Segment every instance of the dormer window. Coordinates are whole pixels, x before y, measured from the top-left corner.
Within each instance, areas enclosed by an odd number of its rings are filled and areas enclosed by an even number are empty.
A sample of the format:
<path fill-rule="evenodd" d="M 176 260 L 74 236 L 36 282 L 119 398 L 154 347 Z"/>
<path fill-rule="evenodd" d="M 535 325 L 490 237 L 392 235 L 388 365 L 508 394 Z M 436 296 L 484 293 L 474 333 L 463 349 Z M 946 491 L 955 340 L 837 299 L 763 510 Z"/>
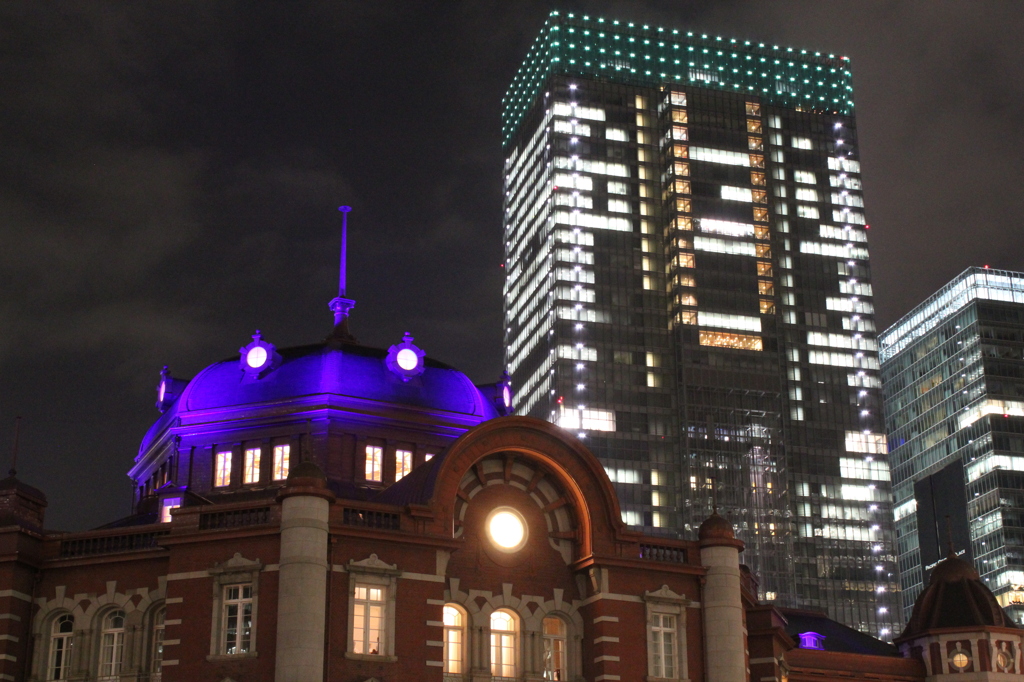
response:
<path fill-rule="evenodd" d="M 285 444 L 274 446 L 273 453 L 274 458 L 273 469 L 273 480 L 278 481 L 286 479 L 290 470 L 290 445 Z"/>
<path fill-rule="evenodd" d="M 246 448 L 244 455 L 244 461 L 243 482 L 246 484 L 258 483 L 260 479 L 261 448 Z"/>
<path fill-rule="evenodd" d="M 365 470 L 364 477 L 366 481 L 381 482 L 382 478 L 383 448 L 375 445 L 367 445 L 365 449 Z"/>
<path fill-rule="evenodd" d="M 396 450 L 396 464 L 395 481 L 397 482 L 410 473 L 412 468 L 413 453 L 409 450 L 398 449 L 400 450 Z"/>
<path fill-rule="evenodd" d="M 799 648 L 807 649 L 824 650 L 823 642 L 825 638 L 824 635 L 814 632 L 798 633 L 799 641 Z"/>
<path fill-rule="evenodd" d="M 215 456 L 214 483 L 214 487 L 225 487 L 229 485 L 231 481 L 231 475 L 232 453 L 230 450 L 218 451 Z"/>
<path fill-rule="evenodd" d="M 166 498 L 162 500 L 160 510 L 160 523 L 169 523 L 172 519 L 171 514 L 173 509 L 179 508 L 181 505 L 181 497 L 175 497 L 173 498 Z"/>

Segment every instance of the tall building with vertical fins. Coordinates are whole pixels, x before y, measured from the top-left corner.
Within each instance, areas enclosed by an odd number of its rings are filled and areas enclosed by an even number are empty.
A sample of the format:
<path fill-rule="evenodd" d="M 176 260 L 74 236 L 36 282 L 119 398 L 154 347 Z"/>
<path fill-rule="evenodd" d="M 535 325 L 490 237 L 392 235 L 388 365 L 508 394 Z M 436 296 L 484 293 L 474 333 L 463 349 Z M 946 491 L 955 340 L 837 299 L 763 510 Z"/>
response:
<path fill-rule="evenodd" d="M 758 581 L 760 599 L 817 610 L 884 639 L 893 637 L 901 620 L 892 525 L 891 499 L 850 66 L 846 57 L 552 11 L 503 101 L 506 364 L 516 391 L 516 412 L 552 421 L 582 438 L 605 466 L 617 490 L 625 523 L 651 533 L 690 537 L 715 505 L 735 523 Z"/>
<path fill-rule="evenodd" d="M 983 581 L 1016 624 L 1024 622 L 1024 457 L 1024 273 L 973 267 L 962 273 L 879 335 L 890 446 L 897 539 L 904 608 L 908 610 L 929 583 L 930 575 L 951 542 L 959 556 L 974 561 Z"/>

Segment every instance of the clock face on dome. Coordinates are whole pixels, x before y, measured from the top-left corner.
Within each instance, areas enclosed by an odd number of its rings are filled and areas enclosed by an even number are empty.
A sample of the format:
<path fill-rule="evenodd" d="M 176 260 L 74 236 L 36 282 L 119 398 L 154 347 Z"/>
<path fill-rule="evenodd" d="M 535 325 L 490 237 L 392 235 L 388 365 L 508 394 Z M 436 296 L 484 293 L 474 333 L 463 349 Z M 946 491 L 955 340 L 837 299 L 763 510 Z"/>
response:
<path fill-rule="evenodd" d="M 253 341 L 239 349 L 241 369 L 250 377 L 257 379 L 261 378 L 274 369 L 280 364 L 281 358 L 276 352 L 276 346 L 262 339 L 261 334 L 258 330 L 252 337 Z"/>
<path fill-rule="evenodd" d="M 404 348 L 397 353 L 396 360 L 399 367 L 407 371 L 411 371 L 415 369 L 419 363 L 419 358 L 413 350 L 409 348 Z"/>
<path fill-rule="evenodd" d="M 248 350 L 245 357 L 246 363 L 250 368 L 255 369 L 261 368 L 266 364 L 268 357 L 267 349 L 262 346 L 254 346 Z"/>
<path fill-rule="evenodd" d="M 412 343 L 413 337 L 407 332 L 403 337 L 402 342 L 391 346 L 384 361 L 387 368 L 404 382 L 408 382 L 412 378 L 422 374 L 425 370 L 424 360 L 425 352 Z"/>

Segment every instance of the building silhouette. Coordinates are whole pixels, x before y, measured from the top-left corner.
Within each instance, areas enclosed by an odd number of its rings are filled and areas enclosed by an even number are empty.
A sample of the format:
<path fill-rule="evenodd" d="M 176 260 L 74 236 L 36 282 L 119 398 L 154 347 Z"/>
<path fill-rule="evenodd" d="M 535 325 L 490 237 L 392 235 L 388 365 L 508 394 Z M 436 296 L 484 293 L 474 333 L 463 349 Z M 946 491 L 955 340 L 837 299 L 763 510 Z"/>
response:
<path fill-rule="evenodd" d="M 689 538 L 712 509 L 714 497 L 745 543 L 765 601 L 817 609 L 882 638 L 894 636 L 900 616 L 871 283 L 849 60 L 845 57 L 552 11 L 510 87 L 503 103 L 506 273 L 505 295 L 506 357 L 519 412 L 556 423 L 578 434 L 606 468 L 617 489 L 626 523 L 648 533 Z"/>
<path fill-rule="evenodd" d="M 1018 529 L 1024 514 L 1024 326 L 1024 274 L 972 266 L 880 334 L 885 407 L 893 477 L 897 538 L 904 607 L 910 609 L 951 540 L 960 556 L 973 561 L 983 580 L 1016 623 L 1024 622 L 1024 537 Z"/>
<path fill-rule="evenodd" d="M 330 336 L 310 345 L 280 349 L 258 332 L 238 352 L 185 380 L 164 369 L 156 390 L 159 415 L 144 436 L 129 475 L 137 487 L 132 514 L 95 530 L 69 533 L 45 528 L 46 494 L 10 474 L 0 485 L 0 680 L 96 680 L 132 682 L 231 680 L 258 682 L 495 682 L 635 680 L 732 682 L 836 679 L 893 682 L 941 681 L 963 672 L 1020 672 L 1022 638 L 967 562 L 954 556 L 938 566 L 897 647 L 847 627 L 819 612 L 785 609 L 759 601 L 757 579 L 740 561 L 745 548 L 728 519 L 712 511 L 691 540 L 645 535 L 626 526 L 607 470 L 574 434 L 545 420 L 508 414 L 512 400 L 505 381 L 476 387 L 462 372 L 428 357 L 409 334 L 386 350 L 361 345 L 349 331 L 350 300 L 341 279 Z"/>

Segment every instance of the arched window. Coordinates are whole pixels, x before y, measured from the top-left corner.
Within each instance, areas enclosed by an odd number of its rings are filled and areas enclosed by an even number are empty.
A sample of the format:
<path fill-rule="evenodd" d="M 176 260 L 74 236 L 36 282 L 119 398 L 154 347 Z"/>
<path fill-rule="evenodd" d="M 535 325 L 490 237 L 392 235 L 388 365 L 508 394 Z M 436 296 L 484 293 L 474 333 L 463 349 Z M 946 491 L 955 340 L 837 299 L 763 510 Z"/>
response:
<path fill-rule="evenodd" d="M 67 679 L 69 671 L 74 625 L 74 616 L 65 613 L 54 621 L 51 630 L 51 635 L 48 668 L 48 680 L 62 680 Z"/>
<path fill-rule="evenodd" d="M 544 652 L 544 680 L 563 681 L 568 679 L 566 656 L 566 625 L 562 619 L 554 616 L 550 616 L 543 619 L 542 623 Z"/>
<path fill-rule="evenodd" d="M 465 662 L 464 658 L 465 644 L 465 617 L 462 611 L 456 606 L 449 604 L 444 606 L 443 613 L 444 635 L 444 672 L 446 677 L 450 675 L 452 679 L 460 679 L 465 672 Z"/>
<path fill-rule="evenodd" d="M 516 665 L 517 651 L 517 620 L 511 612 L 504 610 L 493 611 L 490 619 L 491 641 L 491 671 L 494 679 L 514 679 L 517 675 Z"/>
<path fill-rule="evenodd" d="M 101 640 L 98 679 L 114 679 L 119 677 L 123 655 L 125 630 L 124 624 L 125 618 L 125 611 L 117 610 L 109 613 L 103 618 Z"/>
<path fill-rule="evenodd" d="M 153 616 L 152 634 L 151 663 L 150 668 L 154 681 L 159 680 L 162 672 L 162 667 L 166 610 L 161 608 Z"/>

